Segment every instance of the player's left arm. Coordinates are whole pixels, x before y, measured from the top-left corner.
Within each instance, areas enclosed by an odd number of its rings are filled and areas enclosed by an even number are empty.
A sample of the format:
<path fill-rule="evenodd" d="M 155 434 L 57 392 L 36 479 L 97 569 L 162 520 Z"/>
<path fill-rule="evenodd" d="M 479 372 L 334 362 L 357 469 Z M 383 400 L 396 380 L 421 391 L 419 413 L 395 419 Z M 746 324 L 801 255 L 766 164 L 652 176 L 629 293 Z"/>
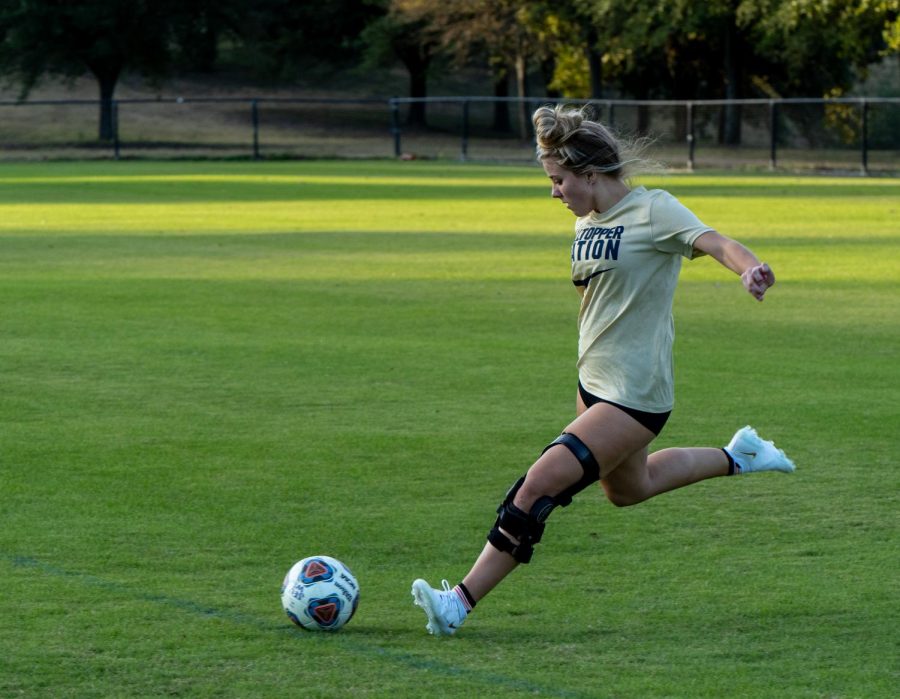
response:
<path fill-rule="evenodd" d="M 713 230 L 709 230 L 699 236 L 694 242 L 693 247 L 696 251 L 708 254 L 714 258 L 722 265 L 740 275 L 745 289 L 759 301 L 763 300 L 766 290 L 775 283 L 775 276 L 768 264 L 760 262 L 754 253 L 740 243 Z"/>

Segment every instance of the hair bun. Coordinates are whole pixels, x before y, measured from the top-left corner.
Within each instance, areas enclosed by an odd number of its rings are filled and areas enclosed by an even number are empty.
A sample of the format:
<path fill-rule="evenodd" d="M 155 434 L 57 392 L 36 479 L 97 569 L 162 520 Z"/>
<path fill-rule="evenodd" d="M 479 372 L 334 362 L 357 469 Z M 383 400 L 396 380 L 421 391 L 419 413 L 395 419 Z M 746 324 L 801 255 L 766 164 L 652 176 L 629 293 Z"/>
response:
<path fill-rule="evenodd" d="M 537 145 L 546 150 L 552 150 L 561 147 L 581 127 L 584 117 L 581 111 L 573 109 L 566 109 L 560 106 L 553 107 L 545 106 L 537 109 L 533 116 L 533 121 Z"/>
<path fill-rule="evenodd" d="M 630 141 L 619 138 L 600 122 L 592 117 L 589 105 L 580 109 L 559 105 L 539 107 L 533 114 L 533 120 L 536 143 L 536 154 L 539 161 L 551 160 L 561 167 L 578 175 L 597 174 L 609 175 L 624 181 L 639 169 L 646 171 L 657 170 L 656 165 L 643 159 L 640 154 L 647 142 Z"/>

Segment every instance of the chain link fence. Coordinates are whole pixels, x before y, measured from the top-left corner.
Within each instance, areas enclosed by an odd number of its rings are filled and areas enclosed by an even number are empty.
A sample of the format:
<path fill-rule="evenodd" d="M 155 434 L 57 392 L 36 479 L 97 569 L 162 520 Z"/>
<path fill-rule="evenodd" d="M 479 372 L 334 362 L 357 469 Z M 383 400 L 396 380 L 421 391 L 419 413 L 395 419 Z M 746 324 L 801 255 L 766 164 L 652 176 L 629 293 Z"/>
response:
<path fill-rule="evenodd" d="M 122 158 L 191 159 L 363 158 L 441 159 L 533 163 L 534 146 L 529 114 L 537 106 L 554 102 L 546 98 L 442 97 L 438 98 L 340 99 L 243 97 L 239 98 L 118 99 L 111 104 L 111 138 L 98 139 L 100 102 L 91 100 L 0 102 L 0 160 Z M 849 171 L 870 174 L 900 173 L 900 98 L 845 98 L 841 99 L 706 100 L 686 101 L 564 100 L 568 105 L 589 105 L 595 115 L 626 137 L 646 137 L 650 145 L 646 155 L 673 169 L 765 169 Z"/>

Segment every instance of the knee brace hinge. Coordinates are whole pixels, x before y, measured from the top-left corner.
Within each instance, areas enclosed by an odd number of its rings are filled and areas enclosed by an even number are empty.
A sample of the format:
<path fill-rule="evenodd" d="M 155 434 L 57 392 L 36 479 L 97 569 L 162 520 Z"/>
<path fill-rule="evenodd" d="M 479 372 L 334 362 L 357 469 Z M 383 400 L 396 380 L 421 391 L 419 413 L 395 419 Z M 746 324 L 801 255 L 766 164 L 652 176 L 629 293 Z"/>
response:
<path fill-rule="evenodd" d="M 515 496 L 525 479 L 524 475 L 514 484 L 497 510 L 498 516 L 487 537 L 489 542 L 497 549 L 511 554 L 519 563 L 529 563 L 533 554 L 534 545 L 540 542 L 545 526 L 545 521 L 557 504 L 556 499 L 549 496 L 541 496 L 527 513 L 516 506 L 513 502 Z"/>
<path fill-rule="evenodd" d="M 600 467 L 590 450 L 578 437 L 569 433 L 564 433 L 547 447 L 545 451 L 558 444 L 565 446 L 576 458 L 582 466 L 583 474 L 579 481 L 555 496 L 544 495 L 535 501 L 529 512 L 523 511 L 513 503 L 515 496 L 525 480 L 525 476 L 521 477 L 512 487 L 497 510 L 498 516 L 486 539 L 498 550 L 511 554 L 515 560 L 521 563 L 529 563 L 532 557 L 535 545 L 541 541 L 547 518 L 557 506 L 567 507 L 572 501 L 573 496 L 600 479 Z"/>

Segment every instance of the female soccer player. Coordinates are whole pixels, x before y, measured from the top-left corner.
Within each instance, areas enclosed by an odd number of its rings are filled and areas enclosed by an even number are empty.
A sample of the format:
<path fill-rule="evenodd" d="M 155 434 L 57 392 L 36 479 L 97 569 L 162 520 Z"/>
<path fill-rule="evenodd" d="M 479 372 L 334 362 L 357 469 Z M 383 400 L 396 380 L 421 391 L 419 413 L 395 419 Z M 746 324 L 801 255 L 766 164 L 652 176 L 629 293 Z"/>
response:
<path fill-rule="evenodd" d="M 648 454 L 648 445 L 661 431 L 673 408 L 672 303 L 682 257 L 707 254 L 740 276 L 745 289 L 760 302 L 775 280 L 772 270 L 743 245 L 713 230 L 666 191 L 628 186 L 629 159 L 623 156 L 623 145 L 601 124 L 586 117 L 583 111 L 558 107 L 540 107 L 533 116 L 538 157 L 552 184 L 552 197 L 559 199 L 577 218 L 571 257 L 573 283 L 580 294 L 577 416 L 507 493 L 483 550 L 464 579 L 452 589 L 445 579 L 439 591 L 420 578 L 412 586 L 414 601 L 427 613 L 427 630 L 434 635 L 453 635 L 476 604 L 520 564 L 529 562 L 552 510 L 569 505 L 573 496 L 598 480 L 614 506 L 632 506 L 659 494 L 709 478 L 762 471 L 794 472 L 794 464 L 771 442 L 762 440 L 750 426 L 739 429 L 725 448 L 670 448 Z"/>

